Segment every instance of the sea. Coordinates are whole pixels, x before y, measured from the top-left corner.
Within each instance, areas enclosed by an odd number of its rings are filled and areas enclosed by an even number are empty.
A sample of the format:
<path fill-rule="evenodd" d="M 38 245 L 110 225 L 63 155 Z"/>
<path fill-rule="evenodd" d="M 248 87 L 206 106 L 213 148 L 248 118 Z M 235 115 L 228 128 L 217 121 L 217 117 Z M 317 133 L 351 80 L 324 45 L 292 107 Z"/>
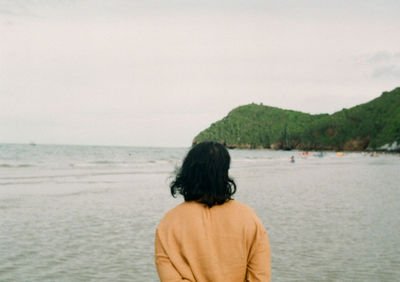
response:
<path fill-rule="evenodd" d="M 166 212 L 183 201 L 181 197 L 173 198 L 170 194 L 169 185 L 189 148 L 104 147 L 99 146 L 0 144 L 0 281 L 158 281 L 154 260 L 154 233 L 158 223 Z M 239 186 L 234 198 L 252 207 L 261 219 L 269 235 L 272 263 L 272 281 L 400 281 L 400 156 L 395 154 L 378 154 L 346 153 L 342 156 L 329 152 L 305 155 L 298 151 L 242 150 L 229 150 L 232 160 L 230 174 Z M 289 162 L 293 155 L 295 162 Z"/>

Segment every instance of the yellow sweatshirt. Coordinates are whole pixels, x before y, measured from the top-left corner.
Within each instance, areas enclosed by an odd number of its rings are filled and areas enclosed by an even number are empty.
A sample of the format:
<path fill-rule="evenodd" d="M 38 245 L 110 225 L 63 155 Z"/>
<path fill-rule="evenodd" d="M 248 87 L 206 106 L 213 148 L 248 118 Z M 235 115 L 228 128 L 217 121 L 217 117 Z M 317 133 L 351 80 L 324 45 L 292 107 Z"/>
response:
<path fill-rule="evenodd" d="M 170 210 L 161 221 L 156 231 L 155 242 L 155 261 L 159 277 L 162 282 L 171 281 L 195 281 L 199 282 L 208 281 L 217 282 L 270 281 L 271 274 L 270 259 L 270 248 L 266 232 L 260 220 L 253 210 L 247 206 L 234 200 L 230 200 L 226 203 L 209 208 L 203 204 L 195 202 L 185 202 Z"/>

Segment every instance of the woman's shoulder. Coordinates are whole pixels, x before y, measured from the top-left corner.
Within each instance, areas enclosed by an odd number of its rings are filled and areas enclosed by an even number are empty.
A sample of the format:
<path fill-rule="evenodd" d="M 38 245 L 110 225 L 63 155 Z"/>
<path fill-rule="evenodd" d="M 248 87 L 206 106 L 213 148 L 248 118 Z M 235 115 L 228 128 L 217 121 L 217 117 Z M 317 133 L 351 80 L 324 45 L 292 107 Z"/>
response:
<path fill-rule="evenodd" d="M 170 210 L 165 214 L 163 219 L 166 219 L 176 217 L 182 217 L 182 215 L 189 215 L 193 213 L 200 212 L 203 210 L 210 210 L 216 212 L 226 212 L 250 216 L 257 216 L 254 210 L 249 206 L 241 202 L 232 199 L 224 203 L 225 204 L 216 205 L 210 208 L 204 204 L 193 201 L 184 202 L 176 206 Z"/>
<path fill-rule="evenodd" d="M 158 226 L 158 229 L 165 227 L 171 226 L 175 224 L 179 224 L 182 220 L 182 218 L 193 212 L 193 206 L 191 202 L 181 202 L 183 203 L 179 204 L 166 212 L 162 218 Z"/>
<path fill-rule="evenodd" d="M 226 203 L 227 207 L 228 208 L 237 216 L 239 216 L 253 219 L 258 220 L 258 217 L 255 211 L 249 206 L 248 205 L 238 201 L 234 200 L 230 200 L 230 201 Z"/>
<path fill-rule="evenodd" d="M 225 203 L 220 205 L 216 205 L 210 208 L 203 204 L 193 201 L 184 202 L 167 211 L 161 220 L 159 224 L 159 228 L 165 227 L 169 226 L 170 227 L 176 224 L 179 225 L 186 220 L 194 220 L 201 214 L 208 211 L 218 216 L 233 218 L 237 220 L 241 219 L 246 222 L 250 223 L 256 223 L 260 222 L 259 218 L 253 209 L 249 206 L 243 203 L 236 200 L 230 200 Z"/>
<path fill-rule="evenodd" d="M 243 203 L 236 200 L 230 200 L 225 204 L 230 205 L 232 206 L 230 207 L 243 211 L 250 212 L 254 212 L 252 208 L 249 206 Z"/>

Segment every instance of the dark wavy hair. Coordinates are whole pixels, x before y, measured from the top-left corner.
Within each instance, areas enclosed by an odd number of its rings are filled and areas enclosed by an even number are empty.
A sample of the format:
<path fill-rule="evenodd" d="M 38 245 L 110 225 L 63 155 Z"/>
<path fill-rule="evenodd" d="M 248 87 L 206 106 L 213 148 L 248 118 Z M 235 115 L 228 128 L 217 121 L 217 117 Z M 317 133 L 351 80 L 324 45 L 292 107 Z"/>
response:
<path fill-rule="evenodd" d="M 171 193 L 174 197 L 178 194 L 183 195 L 185 201 L 195 201 L 203 203 L 209 207 L 222 204 L 232 199 L 232 195 L 236 192 L 236 183 L 228 176 L 228 172 L 230 165 L 230 156 L 226 148 L 222 145 L 216 142 L 203 142 L 195 145 L 189 151 L 184 159 L 181 167 L 177 169 L 176 176 L 170 185 Z"/>

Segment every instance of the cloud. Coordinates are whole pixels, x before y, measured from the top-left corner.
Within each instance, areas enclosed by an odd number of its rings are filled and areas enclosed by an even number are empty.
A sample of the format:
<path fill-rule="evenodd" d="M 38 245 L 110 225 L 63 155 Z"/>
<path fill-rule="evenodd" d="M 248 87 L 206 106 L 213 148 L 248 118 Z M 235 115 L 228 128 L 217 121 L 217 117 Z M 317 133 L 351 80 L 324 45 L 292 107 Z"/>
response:
<path fill-rule="evenodd" d="M 372 76 L 376 78 L 387 77 L 391 77 L 400 79 L 400 67 L 395 65 L 388 65 L 374 69 Z"/>
<path fill-rule="evenodd" d="M 400 52 L 394 53 L 387 51 L 379 51 L 377 52 L 371 56 L 370 57 L 368 61 L 372 64 L 378 64 L 391 62 L 394 60 L 399 60 L 400 58 Z"/>
<path fill-rule="evenodd" d="M 400 52 L 379 51 L 369 56 L 368 61 L 372 68 L 371 72 L 373 78 L 393 78 L 400 79 Z"/>

